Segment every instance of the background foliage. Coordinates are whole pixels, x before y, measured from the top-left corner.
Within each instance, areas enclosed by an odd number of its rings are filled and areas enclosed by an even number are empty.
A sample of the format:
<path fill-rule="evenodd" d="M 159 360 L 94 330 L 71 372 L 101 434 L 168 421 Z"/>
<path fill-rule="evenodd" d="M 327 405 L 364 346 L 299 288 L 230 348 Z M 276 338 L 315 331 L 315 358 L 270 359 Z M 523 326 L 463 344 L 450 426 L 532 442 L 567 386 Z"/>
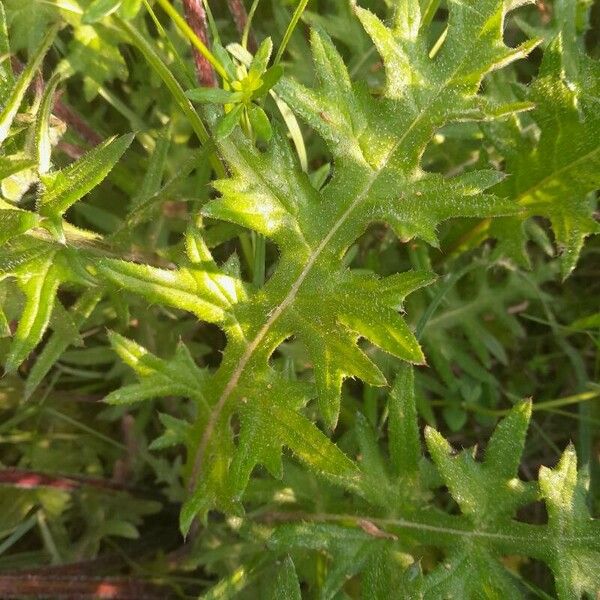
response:
<path fill-rule="evenodd" d="M 600 550 L 598 449 L 600 346 L 597 191 L 600 187 L 600 7 L 591 0 L 361 0 L 222 2 L 119 0 L 2 0 L 0 15 L 0 358 L 0 597 L 74 598 L 596 598 L 600 590 Z"/>

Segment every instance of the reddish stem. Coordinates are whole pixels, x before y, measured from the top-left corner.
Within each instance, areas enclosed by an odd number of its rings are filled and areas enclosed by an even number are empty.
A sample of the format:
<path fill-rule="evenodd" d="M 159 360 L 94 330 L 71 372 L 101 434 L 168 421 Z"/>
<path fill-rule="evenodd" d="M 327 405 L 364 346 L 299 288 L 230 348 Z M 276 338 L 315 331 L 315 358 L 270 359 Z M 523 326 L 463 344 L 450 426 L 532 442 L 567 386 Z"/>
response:
<path fill-rule="evenodd" d="M 58 90 L 55 94 L 54 99 L 54 107 L 52 112 L 69 126 L 72 127 L 81 138 L 93 146 L 99 145 L 103 140 L 101 136 L 89 126 L 87 122 L 72 108 L 66 104 L 61 99 L 62 91 Z M 39 72 L 31 85 L 36 94 L 41 94 L 44 86 L 44 80 Z M 16 57 L 11 57 L 11 64 L 14 72 L 18 74 L 23 70 L 24 66 Z"/>
<path fill-rule="evenodd" d="M 77 575 L 69 576 L 45 576 L 20 574 L 12 575 L 2 574 L 0 578 L 0 597 L 6 600 L 28 598 L 41 598 L 65 600 L 103 600 L 107 599 L 114 600 L 163 600 L 172 596 L 172 591 L 162 586 L 134 579 L 121 577 L 116 578 L 96 578 Z"/>
<path fill-rule="evenodd" d="M 55 102 L 53 114 L 63 121 L 74 130 L 75 130 L 80 137 L 92 146 L 98 146 L 104 139 L 94 130 L 84 120 L 75 110 L 63 102 L 59 97 L 60 91 L 55 98 Z"/>
<path fill-rule="evenodd" d="M 104 479 L 83 477 L 75 475 L 69 476 L 51 474 L 35 471 L 13 468 L 0 470 L 0 485 L 4 485 L 24 489 L 34 489 L 44 487 L 68 491 L 76 490 L 84 485 L 101 489 L 120 490 L 127 490 L 128 486 L 112 481 Z"/>
<path fill-rule="evenodd" d="M 189 26 L 208 48 L 209 46 L 208 31 L 206 13 L 202 4 L 202 0 L 183 0 L 184 11 L 186 20 Z M 206 58 L 194 47 L 192 50 L 196 67 L 197 77 L 200 84 L 205 87 L 215 87 L 216 81 L 214 71 L 212 66 Z"/>
<path fill-rule="evenodd" d="M 242 34 L 246 26 L 248 18 L 247 12 L 244 5 L 243 0 L 227 0 L 228 6 L 234 20 L 237 29 L 240 35 Z M 257 48 L 257 42 L 251 30 L 248 37 L 248 49 L 254 54 Z"/>

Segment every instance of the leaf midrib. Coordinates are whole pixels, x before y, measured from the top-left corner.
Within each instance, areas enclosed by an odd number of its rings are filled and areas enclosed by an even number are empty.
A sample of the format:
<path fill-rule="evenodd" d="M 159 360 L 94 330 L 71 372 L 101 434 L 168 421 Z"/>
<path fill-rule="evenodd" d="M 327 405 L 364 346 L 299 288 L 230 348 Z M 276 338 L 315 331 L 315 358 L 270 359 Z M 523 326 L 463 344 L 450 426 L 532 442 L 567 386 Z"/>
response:
<path fill-rule="evenodd" d="M 539 529 L 535 538 L 537 544 L 554 544 L 556 537 L 555 532 L 547 525 L 537 525 L 516 521 L 512 522 L 516 526 L 526 526 L 530 531 L 521 535 L 514 533 L 506 533 L 481 529 L 452 527 L 445 525 L 434 525 L 418 520 L 413 520 L 397 517 L 377 517 L 352 514 L 320 513 L 291 513 L 291 515 L 297 517 L 300 522 L 336 522 L 358 526 L 362 522 L 367 521 L 378 526 L 382 529 L 389 528 L 408 529 L 445 535 L 454 536 L 458 538 L 471 538 L 501 542 L 516 544 L 521 546 L 525 543 L 531 543 L 533 539 L 533 528 Z M 561 540 L 574 545 L 597 540 L 597 536 L 591 532 L 589 535 L 571 535 L 561 536 Z M 465 523 L 464 517 L 451 517 Z"/>

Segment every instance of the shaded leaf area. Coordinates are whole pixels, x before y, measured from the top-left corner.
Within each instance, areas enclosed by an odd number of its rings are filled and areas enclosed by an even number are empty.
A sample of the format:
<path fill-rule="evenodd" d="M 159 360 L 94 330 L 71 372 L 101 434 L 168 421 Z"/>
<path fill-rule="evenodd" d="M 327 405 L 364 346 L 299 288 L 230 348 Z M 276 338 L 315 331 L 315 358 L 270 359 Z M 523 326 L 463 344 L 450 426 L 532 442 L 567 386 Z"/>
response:
<path fill-rule="evenodd" d="M 497 139 L 507 162 L 507 171 L 511 175 L 498 189 L 498 193 L 514 197 L 525 210 L 522 217 L 497 220 L 492 226 L 489 233 L 500 240 L 499 252 L 506 254 L 520 264 L 527 265 L 528 259 L 525 251 L 526 231 L 521 223 L 529 216 L 542 216 L 550 221 L 560 254 L 563 277 L 567 277 L 575 267 L 585 238 L 599 231 L 598 224 L 594 218 L 595 202 L 594 194 L 600 185 L 598 170 L 600 158 L 600 146 L 598 142 L 600 126 L 597 109 L 599 70 L 598 62 L 590 58 L 578 48 L 575 56 L 569 56 L 564 50 L 563 36 L 559 34 L 545 51 L 539 75 L 529 89 L 526 96 L 537 105 L 531 116 L 539 133 L 533 138 L 527 130 L 528 124 L 516 118 L 498 127 L 491 128 L 493 140 Z M 565 64 L 571 59 L 577 60 L 578 72 L 567 74 Z"/>
<path fill-rule="evenodd" d="M 362 574 L 363 593 L 384 597 L 402 590 L 403 596 L 413 598 L 476 597 L 484 591 L 490 597 L 524 597 L 528 589 L 520 577 L 506 568 L 502 561 L 503 556 L 514 554 L 526 555 L 547 563 L 554 573 L 558 598 L 570 598 L 593 593 L 599 584 L 594 570 L 587 568 L 599 557 L 600 547 L 597 543 L 598 522 L 593 520 L 585 503 L 586 483 L 582 473 L 577 474 L 576 455 L 572 445 L 566 449 L 555 468 L 542 467 L 538 482 L 521 480 L 518 473 L 531 413 L 531 403 L 518 403 L 498 425 L 487 444 L 481 461 L 476 460 L 472 448 L 456 452 L 438 431 L 432 428 L 425 428 L 424 436 L 431 463 L 421 457 L 411 370 L 405 369 L 397 381 L 389 401 L 388 435 L 389 445 L 387 457 L 369 425 L 359 425 L 356 433 L 361 451 L 369 509 L 345 514 L 277 512 L 265 517 L 271 521 L 302 521 L 277 526 L 268 542 L 271 549 L 279 553 L 289 552 L 298 557 L 311 550 L 329 556 L 330 565 L 325 580 L 312 583 L 323 597 L 334 598 L 349 578 Z M 541 499 L 548 509 L 548 523 L 544 525 L 527 524 L 515 518 L 518 508 Z M 445 484 L 460 513 L 451 515 L 430 503 L 432 490 Z M 442 549 L 445 558 L 438 567 L 424 569 L 430 545 Z M 438 474 L 433 482 L 427 474 L 434 465 Z"/>

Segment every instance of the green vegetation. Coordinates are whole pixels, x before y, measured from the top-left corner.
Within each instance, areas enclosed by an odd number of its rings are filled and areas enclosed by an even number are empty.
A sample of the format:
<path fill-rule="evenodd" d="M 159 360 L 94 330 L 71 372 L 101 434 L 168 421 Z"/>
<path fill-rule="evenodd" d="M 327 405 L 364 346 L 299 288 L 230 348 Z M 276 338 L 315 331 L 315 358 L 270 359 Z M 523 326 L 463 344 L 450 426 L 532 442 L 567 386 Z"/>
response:
<path fill-rule="evenodd" d="M 600 294 L 597 197 L 600 181 L 600 5 L 589 0 L 257 0 L 245 6 L 241 0 L 1 0 L 0 13 L 0 360 L 0 598 L 34 598 L 513 599 L 522 598 L 595 599 L 600 592 L 599 452 Z"/>

